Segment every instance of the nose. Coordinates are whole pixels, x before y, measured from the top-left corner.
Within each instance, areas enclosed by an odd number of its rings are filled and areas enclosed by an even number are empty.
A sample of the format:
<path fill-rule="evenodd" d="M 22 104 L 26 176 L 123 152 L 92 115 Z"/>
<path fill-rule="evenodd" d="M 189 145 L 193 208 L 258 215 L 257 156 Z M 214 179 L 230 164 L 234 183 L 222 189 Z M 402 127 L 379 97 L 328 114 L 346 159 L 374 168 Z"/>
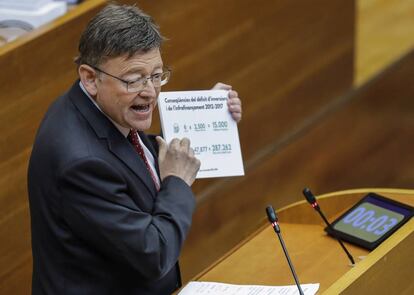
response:
<path fill-rule="evenodd" d="M 139 92 L 140 96 L 147 98 L 151 98 L 156 97 L 156 91 L 152 81 L 149 77 L 148 79 L 145 80 L 143 84 L 143 89 Z"/>

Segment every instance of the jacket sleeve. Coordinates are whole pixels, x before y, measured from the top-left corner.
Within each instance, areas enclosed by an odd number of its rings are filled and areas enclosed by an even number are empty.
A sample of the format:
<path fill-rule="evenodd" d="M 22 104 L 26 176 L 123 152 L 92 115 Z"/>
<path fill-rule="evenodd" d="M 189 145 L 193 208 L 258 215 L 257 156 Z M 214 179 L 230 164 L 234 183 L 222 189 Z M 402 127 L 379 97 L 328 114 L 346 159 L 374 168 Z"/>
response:
<path fill-rule="evenodd" d="M 130 197 L 127 184 L 120 173 L 100 158 L 84 158 L 73 163 L 58 174 L 63 218 L 73 232 L 77 236 L 96 250 L 121 263 L 128 264 L 138 272 L 141 276 L 150 280 L 156 280 L 168 272 L 176 263 L 191 223 L 192 214 L 195 206 L 195 201 L 190 187 L 181 179 L 173 176 L 167 177 L 162 184 L 162 189 L 158 194 L 154 204 L 153 212 L 149 213 L 141 211 Z M 152 195 L 142 197 L 152 198 Z"/>

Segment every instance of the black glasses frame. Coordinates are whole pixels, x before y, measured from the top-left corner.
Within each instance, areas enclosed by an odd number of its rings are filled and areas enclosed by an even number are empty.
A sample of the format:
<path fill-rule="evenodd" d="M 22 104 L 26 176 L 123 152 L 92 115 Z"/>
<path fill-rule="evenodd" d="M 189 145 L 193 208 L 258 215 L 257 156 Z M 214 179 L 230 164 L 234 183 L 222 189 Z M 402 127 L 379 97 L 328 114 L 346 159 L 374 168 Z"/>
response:
<path fill-rule="evenodd" d="M 143 85 L 144 88 L 150 79 L 153 84 L 153 80 L 156 75 L 162 75 L 168 73 L 167 76 L 166 82 L 165 83 L 160 85 L 161 86 L 165 85 L 169 80 L 171 72 L 171 68 L 170 70 L 168 67 L 164 69 L 162 73 L 155 74 L 148 77 L 141 77 L 134 81 L 128 81 L 116 76 L 109 73 L 95 66 L 87 64 L 87 65 L 91 67 L 95 70 L 102 73 L 107 75 L 122 82 L 126 84 L 127 91 L 130 92 L 129 89 L 129 85 L 133 83 L 135 83 L 141 80 L 143 80 L 142 87 Z M 136 91 L 131 91 L 134 92 Z"/>

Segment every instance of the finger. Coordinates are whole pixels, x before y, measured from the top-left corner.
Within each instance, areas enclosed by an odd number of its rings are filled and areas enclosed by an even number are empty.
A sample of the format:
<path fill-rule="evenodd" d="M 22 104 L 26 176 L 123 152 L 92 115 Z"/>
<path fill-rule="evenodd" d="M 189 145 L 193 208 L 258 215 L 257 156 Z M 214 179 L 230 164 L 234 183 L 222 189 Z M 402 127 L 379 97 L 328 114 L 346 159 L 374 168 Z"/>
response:
<path fill-rule="evenodd" d="M 195 155 L 193 148 L 190 148 L 189 151 L 189 155 L 190 157 L 194 157 Z"/>
<path fill-rule="evenodd" d="M 158 136 L 157 135 L 156 140 L 157 141 L 159 148 L 159 158 L 164 158 L 167 150 L 168 149 L 168 145 L 164 139 L 162 137 Z"/>
<path fill-rule="evenodd" d="M 228 108 L 231 113 L 240 113 L 242 112 L 242 108 L 241 105 L 230 105 Z"/>
<path fill-rule="evenodd" d="M 177 149 L 175 150 L 179 149 L 180 145 L 180 140 L 177 138 L 173 138 L 175 139 L 172 139 L 169 145 L 169 149 Z"/>
<path fill-rule="evenodd" d="M 230 85 L 219 82 L 217 83 L 213 86 L 212 90 L 231 90 L 232 88 L 232 86 Z"/>
<path fill-rule="evenodd" d="M 240 99 L 241 98 L 236 97 L 232 97 L 234 98 L 229 98 L 227 101 L 228 106 L 235 105 L 237 105 L 241 106 L 242 104 L 242 103 Z"/>
<path fill-rule="evenodd" d="M 189 152 L 190 146 L 190 140 L 188 138 L 184 137 L 180 142 L 180 145 L 183 150 L 187 153 Z"/>
<path fill-rule="evenodd" d="M 229 111 L 232 117 L 237 123 L 241 121 L 242 115 L 242 110 L 240 105 L 233 105 L 229 107 Z"/>
<path fill-rule="evenodd" d="M 197 164 L 196 168 L 197 166 L 197 172 L 199 170 L 201 165 L 201 161 L 197 158 L 196 159 L 196 166 Z"/>
<path fill-rule="evenodd" d="M 231 114 L 233 119 L 233 120 L 237 122 L 238 123 L 240 122 L 242 118 L 242 114 L 240 113 L 233 113 Z"/>
<path fill-rule="evenodd" d="M 238 98 L 238 94 L 237 91 L 231 90 L 230 90 L 228 95 L 230 99 L 233 98 Z"/>

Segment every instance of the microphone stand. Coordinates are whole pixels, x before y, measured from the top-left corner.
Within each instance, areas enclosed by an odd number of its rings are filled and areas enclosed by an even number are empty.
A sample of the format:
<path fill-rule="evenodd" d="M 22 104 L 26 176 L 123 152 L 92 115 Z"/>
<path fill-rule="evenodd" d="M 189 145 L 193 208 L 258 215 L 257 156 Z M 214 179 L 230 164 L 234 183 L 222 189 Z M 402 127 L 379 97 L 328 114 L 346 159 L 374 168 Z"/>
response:
<path fill-rule="evenodd" d="M 286 247 L 283 239 L 281 233 L 280 227 L 278 223 L 278 220 L 276 216 L 276 213 L 271 205 L 266 208 L 267 215 L 270 222 L 280 242 L 284 253 L 291 271 L 292 273 L 296 284 L 300 295 L 304 295 L 304 293 L 302 289 L 301 288 L 300 283 L 295 271 L 294 267 L 292 263 Z"/>
<path fill-rule="evenodd" d="M 336 240 L 337 240 L 351 262 L 352 266 L 354 266 L 355 262 L 353 257 L 349 252 L 338 235 L 336 234 L 331 225 L 323 213 L 319 205 L 316 200 L 316 198 L 310 190 L 309 188 L 305 188 L 303 191 L 304 196 L 311 205 L 319 214 L 327 226 L 331 231 L 332 234 Z"/>

